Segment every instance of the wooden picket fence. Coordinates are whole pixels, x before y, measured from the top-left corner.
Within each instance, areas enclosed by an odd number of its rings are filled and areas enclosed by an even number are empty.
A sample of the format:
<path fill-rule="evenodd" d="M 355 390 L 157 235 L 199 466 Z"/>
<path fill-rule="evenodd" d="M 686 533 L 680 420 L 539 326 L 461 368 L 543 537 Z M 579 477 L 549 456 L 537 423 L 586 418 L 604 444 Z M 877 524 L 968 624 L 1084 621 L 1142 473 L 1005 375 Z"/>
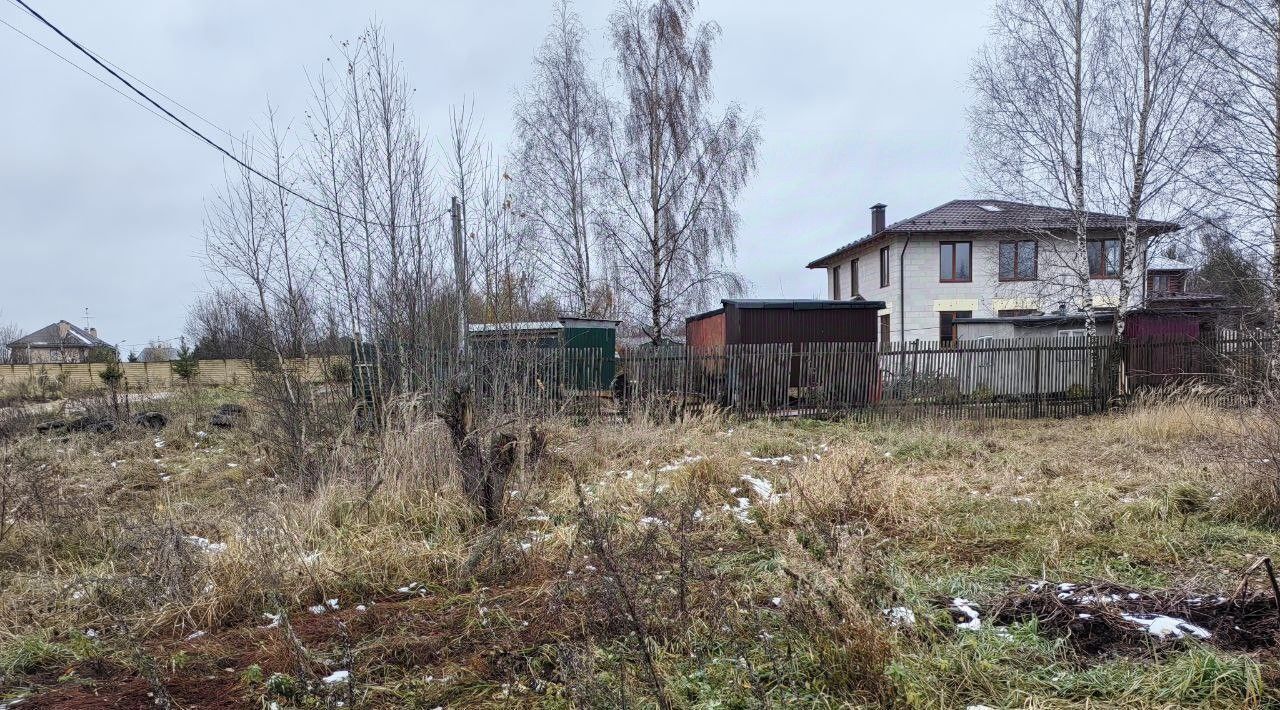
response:
<path fill-rule="evenodd" d="M 1249 403 L 1249 388 L 1238 385 L 1254 381 L 1264 373 L 1275 343 L 1252 334 L 1226 333 L 1202 340 L 1172 339 L 1121 342 L 1111 338 L 982 339 L 953 342 L 863 343 L 734 345 L 716 349 L 661 348 L 627 353 L 610 363 L 619 376 L 607 387 L 601 382 L 608 355 L 591 349 L 511 348 L 467 353 L 419 353 L 407 364 L 356 357 L 357 396 L 372 405 L 384 393 L 412 393 L 438 403 L 461 381 L 468 381 L 482 407 L 497 416 L 562 413 L 612 415 L 642 410 L 671 415 L 725 410 L 743 418 L 782 416 L 845 416 L 865 419 L 1058 417 L 1100 412 L 1126 404 L 1134 393 L 1151 389 L 1195 385 L 1224 406 Z"/>

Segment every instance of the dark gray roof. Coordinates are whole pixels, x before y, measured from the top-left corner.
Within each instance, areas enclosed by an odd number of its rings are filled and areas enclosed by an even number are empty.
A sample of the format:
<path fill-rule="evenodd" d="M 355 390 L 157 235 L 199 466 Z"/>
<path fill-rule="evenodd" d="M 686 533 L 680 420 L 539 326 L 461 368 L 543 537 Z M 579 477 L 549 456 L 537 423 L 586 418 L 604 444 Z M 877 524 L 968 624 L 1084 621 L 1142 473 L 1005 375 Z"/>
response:
<path fill-rule="evenodd" d="M 40 348 L 83 347 L 112 347 L 86 330 L 66 321 L 58 321 L 5 345 L 10 349 L 17 349 L 29 347 Z M 59 337 L 59 326 L 62 322 L 68 326 L 68 331 L 66 337 Z"/>
<path fill-rule="evenodd" d="M 884 301 L 870 301 L 859 297 L 849 300 L 797 299 L 722 299 L 722 307 L 688 317 L 685 321 L 689 322 L 720 314 L 726 307 L 731 306 L 741 309 L 815 310 L 879 310 L 885 307 Z"/>
<path fill-rule="evenodd" d="M 822 268 L 830 260 L 880 238 L 915 234 L 989 232 L 999 233 L 1068 230 L 1076 228 L 1073 213 L 1066 209 L 1000 200 L 980 200 L 967 199 L 952 201 L 904 220 L 891 224 L 879 233 L 865 236 L 809 263 L 807 268 Z M 1086 218 L 1090 230 L 1111 231 L 1122 229 L 1127 221 L 1124 216 L 1087 211 Z M 1178 230 L 1181 226 L 1175 223 L 1151 220 L 1140 220 L 1140 229 L 1149 234 L 1159 234 Z"/>

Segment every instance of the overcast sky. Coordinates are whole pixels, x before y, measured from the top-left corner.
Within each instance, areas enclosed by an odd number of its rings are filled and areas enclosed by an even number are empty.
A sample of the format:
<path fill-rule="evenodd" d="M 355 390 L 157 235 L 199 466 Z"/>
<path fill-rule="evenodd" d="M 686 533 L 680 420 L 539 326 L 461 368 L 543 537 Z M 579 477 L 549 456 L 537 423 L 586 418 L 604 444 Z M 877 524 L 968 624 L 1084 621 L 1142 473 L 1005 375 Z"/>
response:
<path fill-rule="evenodd" d="M 742 198 L 738 267 L 750 281 L 754 297 L 823 297 L 825 277 L 804 264 L 867 232 L 870 204 L 886 202 L 891 222 L 968 193 L 965 111 L 969 103 L 968 66 L 985 37 L 990 0 L 703 0 L 700 15 L 723 26 L 713 81 L 718 99 L 736 101 L 761 117 L 763 141 L 758 174 Z M 156 337 L 176 339 L 183 331 L 188 304 L 211 287 L 203 274 L 201 225 L 205 202 L 222 181 L 223 162 L 210 148 L 162 122 L 1 24 L 0 65 L 5 68 L 0 126 L 0 322 L 15 322 L 27 332 L 63 318 L 83 324 L 86 307 L 103 339 L 135 350 Z M 300 116 L 308 96 L 305 73 L 334 54 L 334 41 L 354 37 L 373 19 L 384 25 L 417 92 L 419 114 L 434 135 L 444 129 L 449 104 L 473 97 L 488 138 L 504 147 L 510 132 L 512 95 L 530 76 L 530 60 L 551 18 L 552 0 L 272 0 L 27 0 L 71 36 L 233 134 L 249 130 L 271 100 L 287 116 Z M 0 18 L 71 59 L 76 52 L 12 3 L 0 2 Z M 593 38 L 593 63 L 602 61 L 604 23 L 614 4 L 609 0 L 578 0 L 577 6 Z"/>

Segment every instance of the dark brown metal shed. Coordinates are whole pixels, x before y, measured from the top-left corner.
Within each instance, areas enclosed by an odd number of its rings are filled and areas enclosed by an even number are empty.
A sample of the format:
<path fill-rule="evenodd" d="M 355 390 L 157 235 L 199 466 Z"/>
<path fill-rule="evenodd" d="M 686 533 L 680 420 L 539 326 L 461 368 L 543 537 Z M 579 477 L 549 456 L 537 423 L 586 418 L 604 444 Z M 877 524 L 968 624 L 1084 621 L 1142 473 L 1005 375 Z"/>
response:
<path fill-rule="evenodd" d="M 686 322 L 686 335 L 688 347 L 698 349 L 720 347 L 727 345 L 789 343 L 795 345 L 820 343 L 876 342 L 877 312 L 885 307 L 882 301 L 850 300 L 822 300 L 724 299 L 721 308 L 690 317 Z"/>

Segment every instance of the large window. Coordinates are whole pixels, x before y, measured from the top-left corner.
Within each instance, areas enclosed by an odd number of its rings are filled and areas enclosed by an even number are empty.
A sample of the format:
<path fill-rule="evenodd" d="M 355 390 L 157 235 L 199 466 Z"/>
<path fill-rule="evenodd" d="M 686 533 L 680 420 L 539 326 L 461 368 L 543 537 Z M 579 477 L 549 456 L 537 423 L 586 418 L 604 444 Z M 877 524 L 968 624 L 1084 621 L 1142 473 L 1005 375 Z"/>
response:
<path fill-rule="evenodd" d="M 853 297 L 860 295 L 859 272 L 859 259 L 854 258 L 851 262 L 850 267 L 850 279 L 851 283 L 850 290 L 850 296 Z"/>
<path fill-rule="evenodd" d="M 890 270 L 889 265 L 890 260 L 889 257 L 889 247 L 885 246 L 879 250 L 880 284 L 880 288 L 888 287 L 890 282 L 889 275 Z"/>
<path fill-rule="evenodd" d="M 1034 240 L 1002 241 L 999 246 L 999 280 L 1004 281 L 1012 281 L 1035 280 L 1037 276 L 1038 245 Z"/>
<path fill-rule="evenodd" d="M 832 296 L 833 300 L 842 300 L 840 279 L 841 277 L 841 267 L 838 265 L 832 268 L 832 280 L 833 284 L 832 291 Z"/>
<path fill-rule="evenodd" d="M 951 343 L 955 341 L 955 331 L 954 320 L 958 318 L 968 318 L 972 317 L 972 311 L 943 311 L 939 313 L 939 338 L 942 343 Z"/>
<path fill-rule="evenodd" d="M 891 318 L 890 314 L 883 314 L 879 316 L 879 329 L 880 340 L 881 344 L 890 342 L 892 334 L 891 327 Z"/>
<path fill-rule="evenodd" d="M 1120 253 L 1120 243 L 1118 239 L 1106 239 L 1102 240 L 1089 240 L 1088 245 L 1088 257 L 1090 274 L 1090 278 L 1101 279 L 1119 278 Z"/>
<path fill-rule="evenodd" d="M 972 278 L 972 247 L 971 242 L 940 242 L 940 282 L 970 282 Z"/>

